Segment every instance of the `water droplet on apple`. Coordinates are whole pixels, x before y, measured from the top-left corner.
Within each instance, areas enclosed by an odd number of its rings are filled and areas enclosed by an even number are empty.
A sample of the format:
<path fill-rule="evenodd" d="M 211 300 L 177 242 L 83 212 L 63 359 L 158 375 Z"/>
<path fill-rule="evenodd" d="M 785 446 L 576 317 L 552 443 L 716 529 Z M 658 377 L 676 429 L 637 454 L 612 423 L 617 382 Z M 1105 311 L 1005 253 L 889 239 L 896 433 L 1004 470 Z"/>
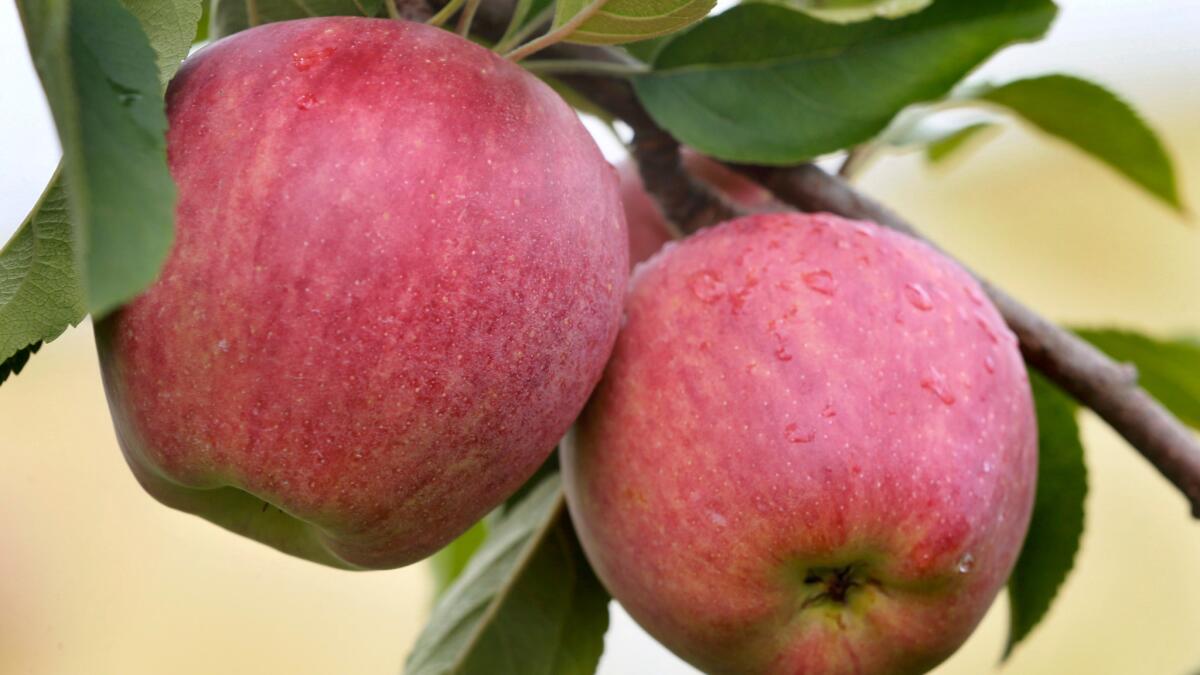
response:
<path fill-rule="evenodd" d="M 301 110 L 306 111 L 320 104 L 318 100 L 313 94 L 303 94 L 296 99 L 296 107 Z"/>
<path fill-rule="evenodd" d="M 826 270 L 817 270 L 802 275 L 803 282 L 813 291 L 826 295 L 834 295 L 836 291 L 836 285 L 832 273 Z"/>
<path fill-rule="evenodd" d="M 972 303 L 978 306 L 982 306 L 984 303 L 984 299 L 980 293 L 974 288 L 970 286 L 964 285 L 963 289 Z"/>
<path fill-rule="evenodd" d="M 831 418 L 837 415 L 836 409 L 832 403 L 827 403 L 824 407 L 821 413 L 821 416 L 827 418 Z"/>
<path fill-rule="evenodd" d="M 333 47 L 326 47 L 322 48 L 317 48 L 301 50 L 293 53 L 292 58 L 292 62 L 295 69 L 301 72 L 308 70 L 333 54 L 337 49 Z"/>
<path fill-rule="evenodd" d="M 933 302 L 928 292 L 918 283 L 914 282 L 905 284 L 904 289 L 904 293 L 906 298 L 911 305 L 921 311 L 929 311 L 933 309 Z"/>
<path fill-rule="evenodd" d="M 995 373 L 995 362 L 992 356 L 988 354 L 985 358 L 983 363 L 985 370 L 989 373 Z"/>
<path fill-rule="evenodd" d="M 785 429 L 786 438 L 790 443 L 797 444 L 802 444 L 812 442 L 815 438 L 815 432 L 807 429 L 801 430 L 797 423 L 790 423 Z"/>
<path fill-rule="evenodd" d="M 929 371 L 921 380 L 921 386 L 932 393 L 946 405 L 950 405 L 954 404 L 956 399 L 954 395 L 950 390 L 944 375 L 935 367 L 931 367 Z"/>
<path fill-rule="evenodd" d="M 981 312 L 977 311 L 974 314 L 975 322 L 986 334 L 992 343 L 998 343 L 999 339 L 995 331 L 986 317 Z"/>
<path fill-rule="evenodd" d="M 988 461 L 984 461 L 982 468 L 983 473 L 990 474 L 993 468 L 992 462 Z"/>
<path fill-rule="evenodd" d="M 731 293 L 730 296 L 733 312 L 739 315 L 743 310 L 748 298 L 753 290 L 759 283 L 758 278 L 753 275 L 747 277 L 743 286 L 736 291 Z"/>
<path fill-rule="evenodd" d="M 794 358 L 792 354 L 788 351 L 785 345 L 779 345 L 774 353 L 777 359 L 784 362 L 790 361 Z"/>
<path fill-rule="evenodd" d="M 957 562 L 957 571 L 961 574 L 967 574 L 972 570 L 975 564 L 975 560 L 973 556 L 970 552 L 966 552 Z"/>
<path fill-rule="evenodd" d="M 694 296 L 703 302 L 710 304 L 718 302 L 726 293 L 726 287 L 717 273 L 709 270 L 704 270 L 693 275 L 689 281 L 689 286 Z"/>

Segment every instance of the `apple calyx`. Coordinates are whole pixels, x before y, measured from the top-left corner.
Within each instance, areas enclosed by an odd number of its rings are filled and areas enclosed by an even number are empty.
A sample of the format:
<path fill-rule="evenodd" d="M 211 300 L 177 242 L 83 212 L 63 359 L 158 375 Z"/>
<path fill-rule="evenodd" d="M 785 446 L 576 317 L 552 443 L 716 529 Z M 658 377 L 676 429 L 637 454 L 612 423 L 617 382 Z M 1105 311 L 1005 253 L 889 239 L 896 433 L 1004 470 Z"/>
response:
<path fill-rule="evenodd" d="M 809 593 L 801 605 L 802 610 L 818 605 L 834 604 L 835 605 L 849 605 L 852 594 L 856 594 L 866 586 L 879 586 L 878 580 L 865 576 L 860 568 L 854 565 L 847 565 L 838 567 L 816 567 L 808 569 L 803 581 L 805 588 Z"/>

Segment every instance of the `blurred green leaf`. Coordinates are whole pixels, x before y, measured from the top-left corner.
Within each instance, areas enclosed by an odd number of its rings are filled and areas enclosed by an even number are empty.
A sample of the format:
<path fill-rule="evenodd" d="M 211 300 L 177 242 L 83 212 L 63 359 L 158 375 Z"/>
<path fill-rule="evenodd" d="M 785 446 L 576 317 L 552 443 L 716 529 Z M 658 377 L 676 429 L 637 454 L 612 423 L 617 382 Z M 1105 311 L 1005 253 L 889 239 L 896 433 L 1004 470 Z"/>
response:
<path fill-rule="evenodd" d="M 1028 533 L 1018 560 L 1008 583 L 1010 606 L 1010 630 L 1005 652 L 1006 658 L 1044 617 L 1073 566 L 1084 527 L 1084 504 L 1087 491 L 1087 474 L 1076 416 L 1075 404 L 1040 375 L 1030 372 L 1030 380 L 1035 400 L 1039 430 L 1038 481 L 1035 502 Z"/>
<path fill-rule="evenodd" d="M 210 30 L 212 2 L 207 0 L 202 3 L 203 12 L 197 27 L 197 31 L 193 41 L 197 43 L 208 40 Z"/>
<path fill-rule="evenodd" d="M 973 141 L 980 140 L 989 133 L 998 129 L 997 125 L 991 122 L 974 122 L 959 127 L 939 138 L 933 139 L 926 145 L 926 157 L 931 164 L 938 164 L 961 151 Z"/>
<path fill-rule="evenodd" d="M 155 278 L 172 242 L 175 188 L 167 169 L 165 145 L 166 120 L 155 54 L 137 19 L 117 0 L 62 0 L 54 2 L 17 1 L 33 59 L 51 107 L 65 155 L 62 170 L 76 251 L 76 261 L 83 279 L 88 309 L 98 318 L 134 296 Z"/>
<path fill-rule="evenodd" d="M 384 0 L 214 0 L 209 31 L 211 38 L 218 39 L 259 24 L 318 16 L 377 16 Z"/>
<path fill-rule="evenodd" d="M 936 106 L 918 105 L 909 107 L 896 116 L 888 128 L 871 142 L 903 150 L 924 149 L 943 143 L 958 143 L 981 131 L 997 128 L 999 118 L 991 113 L 961 110 L 941 110 Z"/>
<path fill-rule="evenodd" d="M 0 253 L 0 379 L 1 383 L 11 374 L 17 374 L 42 343 L 55 339 L 70 326 L 76 325 L 87 315 L 77 274 L 66 197 L 57 173 L 32 211 Z"/>
<path fill-rule="evenodd" d="M 434 578 L 434 593 L 435 599 L 441 597 L 451 584 L 463 571 L 474 554 L 482 544 L 487 534 L 486 522 L 482 520 L 430 558 L 430 563 Z"/>
<path fill-rule="evenodd" d="M 509 25 L 497 44 L 506 45 L 508 49 L 517 45 L 508 45 L 510 41 L 514 40 L 516 35 L 522 31 L 531 21 L 538 20 L 542 13 L 549 10 L 554 0 L 517 0 Z M 545 18 L 541 18 L 540 23 L 545 23 Z M 528 28 L 537 28 L 535 25 Z"/>
<path fill-rule="evenodd" d="M 607 604 L 610 597 L 599 583 L 583 555 L 566 512 L 558 473 L 545 477 L 518 502 L 491 522 L 487 539 L 460 576 L 441 597 L 407 661 L 405 672 L 409 675 L 457 674 L 504 675 L 583 675 L 593 673 L 603 650 L 603 636 L 608 624 Z"/>
<path fill-rule="evenodd" d="M 970 0 L 941 0 L 922 12 L 896 20 L 875 20 L 851 25 L 831 25 L 785 7 L 757 3 L 740 5 L 704 21 L 669 41 L 655 56 L 654 72 L 633 78 L 637 94 L 656 121 L 685 144 L 720 159 L 763 164 L 790 164 L 866 141 L 882 130 L 899 111 L 910 104 L 941 98 L 967 73 L 1003 46 L 1043 36 L 1057 12 L 1050 0 L 1001 0 L 989 3 Z"/>
<path fill-rule="evenodd" d="M 623 45 L 622 48 L 633 57 L 644 63 L 652 63 L 658 50 L 670 40 L 672 36 L 666 35 L 630 43 Z"/>
<path fill-rule="evenodd" d="M 1116 360 L 1135 364 L 1139 373 L 1139 383 L 1160 402 L 1187 425 L 1200 430 L 1200 343 L 1187 338 L 1169 340 L 1157 339 L 1129 331 L 1114 329 L 1082 329 L 1076 331 L 1079 335 Z"/>
<path fill-rule="evenodd" d="M 923 10 L 931 4 L 933 0 L 787 0 L 786 4 L 789 4 L 824 21 L 843 23 L 862 21 L 878 17 L 893 19 Z"/>
<path fill-rule="evenodd" d="M 203 0 L 120 0 L 124 5 L 139 21 L 157 55 L 160 81 L 164 87 L 174 75 L 183 59 L 187 56 L 197 32 L 197 28 L 203 12 Z"/>
<path fill-rule="evenodd" d="M 704 18 L 716 4 L 716 0 L 607 0 L 599 10 L 571 33 L 566 41 L 585 44 L 619 44 L 638 41 L 675 32 Z M 561 27 L 586 8 L 596 0 L 557 0 L 552 30 Z"/>
<path fill-rule="evenodd" d="M 1176 210 L 1184 211 L 1172 162 L 1158 137 L 1132 107 L 1100 85 L 1075 77 L 1055 74 L 1019 80 L 1002 85 L 967 89 L 970 95 L 1007 108 L 1043 131 L 1072 145 L 1112 168 Z"/>

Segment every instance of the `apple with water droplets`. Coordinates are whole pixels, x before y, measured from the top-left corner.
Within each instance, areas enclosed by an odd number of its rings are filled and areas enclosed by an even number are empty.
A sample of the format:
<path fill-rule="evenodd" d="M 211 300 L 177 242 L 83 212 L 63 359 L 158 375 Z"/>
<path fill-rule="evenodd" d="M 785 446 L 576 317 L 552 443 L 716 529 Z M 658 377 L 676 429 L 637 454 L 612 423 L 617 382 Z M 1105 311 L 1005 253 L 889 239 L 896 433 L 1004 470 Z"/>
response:
<path fill-rule="evenodd" d="M 158 281 L 142 296 L 95 327 L 105 384 L 121 447 L 138 480 L 156 499 L 293 554 L 343 568 L 382 568 L 410 564 L 436 551 L 514 492 L 549 455 L 597 383 L 617 333 L 628 271 L 627 240 L 615 173 L 568 105 L 538 79 L 487 50 L 444 30 L 409 22 L 341 17 L 268 24 L 219 41 L 187 60 L 168 90 L 168 163 L 179 188 L 176 242 Z"/>
<path fill-rule="evenodd" d="M 626 304 L 626 320 L 600 385 L 565 445 L 562 461 L 569 508 L 587 556 L 606 587 L 652 636 L 706 673 L 812 675 L 921 673 L 953 653 L 975 627 L 1012 571 L 1028 525 L 1036 479 L 1037 425 L 1027 377 L 1015 340 L 971 276 L 927 245 L 872 224 L 823 215 L 769 214 L 730 221 L 665 249 L 635 271 Z"/>

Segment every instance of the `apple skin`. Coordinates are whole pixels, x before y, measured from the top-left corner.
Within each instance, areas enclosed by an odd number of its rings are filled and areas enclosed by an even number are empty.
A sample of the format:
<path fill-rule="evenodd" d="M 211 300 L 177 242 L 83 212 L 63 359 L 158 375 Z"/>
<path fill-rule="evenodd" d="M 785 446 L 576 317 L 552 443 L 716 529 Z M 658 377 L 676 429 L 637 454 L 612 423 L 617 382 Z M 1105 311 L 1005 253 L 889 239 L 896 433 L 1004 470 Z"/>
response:
<path fill-rule="evenodd" d="M 627 277 L 627 239 L 615 173 L 571 110 L 553 91 L 516 66 L 446 31 L 414 23 L 356 18 L 322 18 L 264 25 L 216 43 L 188 59 L 168 91 L 170 169 L 179 187 L 176 242 L 158 281 L 136 300 L 96 326 L 103 376 L 120 444 L 138 480 L 158 500 L 293 554 L 344 568 L 387 568 L 413 563 L 440 549 L 518 488 L 551 453 L 597 383 L 616 336 Z"/>
<path fill-rule="evenodd" d="M 680 656 L 708 673 L 897 674 L 926 672 L 966 640 L 1006 581 L 1026 534 L 1036 479 L 1036 421 L 1025 368 L 1012 335 L 972 277 L 924 244 L 877 226 L 827 215 L 769 214 L 737 219 L 667 247 L 633 274 L 622 331 L 601 383 L 566 443 L 562 459 L 569 508 L 587 556 L 607 588 L 648 632 Z"/>
<path fill-rule="evenodd" d="M 628 158 L 619 164 L 620 191 L 629 233 L 631 266 L 648 259 L 668 242 L 679 237 L 652 197 L 648 194 L 642 181 L 636 162 Z M 688 148 L 682 148 L 681 161 L 688 173 L 737 205 L 750 211 L 785 210 L 767 190 L 751 180 Z"/>

